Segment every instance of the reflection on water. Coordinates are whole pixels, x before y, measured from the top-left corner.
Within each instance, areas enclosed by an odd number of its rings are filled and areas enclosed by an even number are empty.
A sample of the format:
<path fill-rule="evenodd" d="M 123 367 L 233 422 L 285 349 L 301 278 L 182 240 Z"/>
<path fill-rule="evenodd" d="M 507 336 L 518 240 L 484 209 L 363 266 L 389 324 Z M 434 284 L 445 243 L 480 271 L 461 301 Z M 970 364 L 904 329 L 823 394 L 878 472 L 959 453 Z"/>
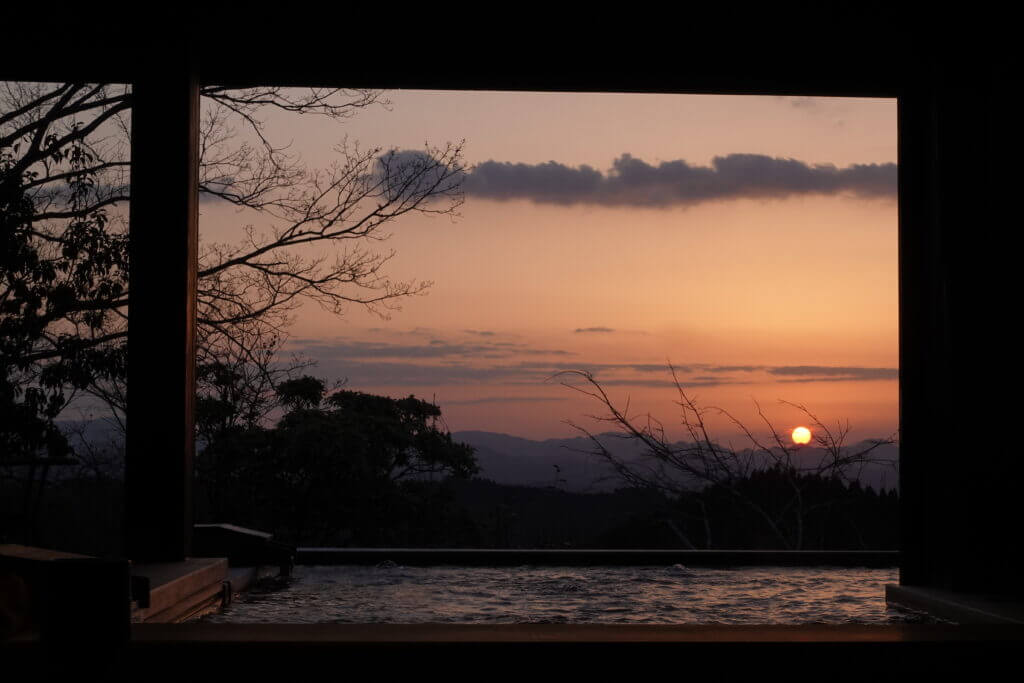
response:
<path fill-rule="evenodd" d="M 897 569 L 760 567 L 728 569 L 689 568 L 678 565 L 667 567 L 520 567 L 516 568 L 406 567 L 386 563 L 379 566 L 296 567 L 293 580 L 277 591 L 253 592 L 207 620 L 215 622 L 250 623 L 546 623 L 755 624 L 858 623 L 881 624 L 923 620 L 924 616 L 887 605 L 884 598 L 884 584 L 898 582 Z"/>

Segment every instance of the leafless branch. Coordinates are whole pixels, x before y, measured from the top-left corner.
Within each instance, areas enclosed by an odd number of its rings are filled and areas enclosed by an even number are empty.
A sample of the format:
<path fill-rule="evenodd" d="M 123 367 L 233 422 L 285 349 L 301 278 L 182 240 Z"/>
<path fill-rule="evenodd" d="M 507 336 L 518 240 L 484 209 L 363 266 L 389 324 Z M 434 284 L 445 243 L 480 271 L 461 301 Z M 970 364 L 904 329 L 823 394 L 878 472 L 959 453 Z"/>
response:
<path fill-rule="evenodd" d="M 198 291 L 199 357 L 208 360 L 221 353 L 231 360 L 267 358 L 254 348 L 264 340 L 283 340 L 295 308 L 308 300 L 339 316 L 358 305 L 386 318 L 405 297 L 424 293 L 431 283 L 423 281 L 392 281 L 383 272 L 394 252 L 375 252 L 370 245 L 386 240 L 397 220 L 412 213 L 455 216 L 462 201 L 462 143 L 415 152 L 361 148 L 345 139 L 336 147 L 337 161 L 326 169 L 311 169 L 285 144 L 270 139 L 263 119 L 267 110 L 324 117 L 341 123 L 371 106 L 391 106 L 380 91 L 330 88 L 297 90 L 269 87 L 237 90 L 211 84 L 201 89 L 203 104 L 200 129 L 200 193 L 258 214 L 270 222 L 263 233 L 242 225 L 236 244 L 208 243 L 201 244 Z M 48 364 L 66 361 L 69 353 L 124 350 L 129 305 L 126 204 L 129 200 L 131 88 L 124 85 L 3 83 L 0 87 L 0 143 L 4 172 L 19 176 L 36 209 L 30 232 L 43 266 L 57 274 L 49 290 L 60 292 L 62 278 L 91 290 L 57 306 L 55 297 L 30 314 L 46 331 L 21 360 L 26 384 Z M 124 392 L 111 386 L 107 378 L 97 378 L 92 392 L 116 409 L 123 404 Z M 0 283 L 0 303 L 11 300 L 23 283 L 12 280 Z"/>
<path fill-rule="evenodd" d="M 872 455 L 879 446 L 894 443 L 896 438 L 878 439 L 859 449 L 848 449 L 844 444 L 851 427 L 845 423 L 832 430 L 802 405 L 781 402 L 804 413 L 815 428 L 817 442 L 824 454 L 817 463 L 809 463 L 790 445 L 756 402 L 757 412 L 771 439 L 766 443 L 734 416 L 721 408 L 702 406 L 684 390 L 673 365 L 667 364 L 677 391 L 680 425 L 690 441 L 670 442 L 662 423 L 650 415 L 634 416 L 616 404 L 592 373 L 582 370 L 558 372 L 549 379 L 559 379 L 563 385 L 597 402 L 604 410 L 603 414 L 589 416 L 598 423 L 612 425 L 616 432 L 599 435 L 573 422 L 567 423 L 586 437 L 591 445 L 589 453 L 604 460 L 627 485 L 654 489 L 671 496 L 689 495 L 712 487 L 729 493 L 733 499 L 759 517 L 784 548 L 800 549 L 805 543 L 804 519 L 821 505 L 806 505 L 804 489 L 812 477 L 836 477 L 847 483 L 857 479 L 866 464 L 892 462 Z M 770 508 L 760 503 L 741 488 L 740 483 L 754 472 L 772 467 L 783 478 L 790 491 L 789 499 Z M 705 416 L 709 411 L 722 415 L 745 437 L 750 446 L 740 450 L 722 444 L 712 436 Z M 606 446 L 603 437 L 632 439 L 642 447 L 641 458 L 634 460 L 627 459 Z M 709 517 L 704 511 L 705 537 L 710 545 L 712 535 Z"/>

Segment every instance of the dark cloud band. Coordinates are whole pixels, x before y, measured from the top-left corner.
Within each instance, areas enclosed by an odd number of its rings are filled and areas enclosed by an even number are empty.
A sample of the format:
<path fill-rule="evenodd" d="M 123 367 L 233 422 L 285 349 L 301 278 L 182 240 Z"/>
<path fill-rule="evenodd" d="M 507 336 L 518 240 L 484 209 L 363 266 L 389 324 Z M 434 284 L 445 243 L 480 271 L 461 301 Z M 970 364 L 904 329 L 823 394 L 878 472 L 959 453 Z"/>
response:
<path fill-rule="evenodd" d="M 663 162 L 655 166 L 623 153 L 607 174 L 588 166 L 571 167 L 552 161 L 540 164 L 530 164 L 489 161 L 477 165 L 464 179 L 463 187 L 467 195 L 500 200 L 525 199 L 543 203 L 662 207 L 694 204 L 707 201 L 746 198 L 779 198 L 815 194 L 825 195 L 846 194 L 862 197 L 895 197 L 897 192 L 897 167 L 895 163 L 861 164 L 840 168 L 830 164 L 807 164 L 798 160 L 754 154 L 733 154 L 715 157 L 710 166 L 694 166 L 683 160 Z"/>
<path fill-rule="evenodd" d="M 589 372 L 607 386 L 674 387 L 667 363 L 596 363 L 566 358 L 575 354 L 567 350 L 537 347 L 524 343 L 504 341 L 486 334 L 481 341 L 470 342 L 440 338 L 432 333 L 417 344 L 393 343 L 346 339 L 294 339 L 289 348 L 320 362 L 319 370 L 331 377 L 347 377 L 354 386 L 439 386 L 457 384 L 535 384 L 556 381 L 574 381 L 574 371 Z M 884 381 L 898 381 L 899 368 L 807 365 L 778 366 L 693 363 L 673 366 L 681 384 L 687 387 L 711 387 L 725 384 Z M 483 331 L 464 330 L 475 336 Z"/>

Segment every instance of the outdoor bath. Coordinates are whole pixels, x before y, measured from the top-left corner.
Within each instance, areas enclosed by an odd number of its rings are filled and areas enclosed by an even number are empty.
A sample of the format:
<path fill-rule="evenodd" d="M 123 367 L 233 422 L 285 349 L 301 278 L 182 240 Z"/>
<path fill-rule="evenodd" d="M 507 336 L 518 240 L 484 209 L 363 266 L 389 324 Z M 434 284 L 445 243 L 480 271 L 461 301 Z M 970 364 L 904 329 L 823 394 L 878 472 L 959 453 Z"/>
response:
<path fill-rule="evenodd" d="M 520 566 L 514 567 L 406 566 L 384 561 L 374 566 L 297 566 L 291 580 L 267 590 L 254 590 L 217 614 L 203 620 L 216 623 L 460 623 L 485 624 L 544 623 L 577 624 L 877 624 L 919 623 L 927 619 L 921 614 L 885 602 L 885 584 L 898 581 L 896 567 L 689 567 L 679 564 L 664 566 Z"/>

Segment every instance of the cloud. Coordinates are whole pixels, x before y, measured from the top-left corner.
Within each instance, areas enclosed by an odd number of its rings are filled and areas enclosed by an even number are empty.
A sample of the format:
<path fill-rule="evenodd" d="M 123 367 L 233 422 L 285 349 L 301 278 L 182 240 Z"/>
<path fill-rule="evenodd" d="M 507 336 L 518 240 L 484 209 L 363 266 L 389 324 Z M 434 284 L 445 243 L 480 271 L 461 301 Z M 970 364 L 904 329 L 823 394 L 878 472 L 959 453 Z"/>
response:
<path fill-rule="evenodd" d="M 380 183 L 381 194 L 390 201 L 408 201 L 420 198 L 432 198 L 457 194 L 459 184 L 463 180 L 465 173 L 461 166 L 449 166 L 449 160 L 444 155 L 432 153 L 428 151 L 405 149 L 407 150 L 390 150 L 377 157 L 373 182 Z"/>
<path fill-rule="evenodd" d="M 332 378 L 346 378 L 353 387 L 424 387 L 428 391 L 442 386 L 463 385 L 535 386 L 547 382 L 578 382 L 583 380 L 572 371 L 590 372 L 603 386 L 670 387 L 675 385 L 666 363 L 610 362 L 590 363 L 565 350 L 537 347 L 524 343 L 500 340 L 479 330 L 461 330 L 478 336 L 474 340 L 447 339 L 436 332 L 389 342 L 345 339 L 293 339 L 290 346 L 318 362 L 317 373 Z M 809 365 L 775 366 L 692 363 L 673 366 L 681 384 L 688 388 L 760 383 L 825 382 L 892 380 L 898 379 L 898 369 Z M 498 397 L 472 400 L 481 403 L 498 403 Z M 579 328 L 583 330 L 608 330 L 612 328 Z"/>
<path fill-rule="evenodd" d="M 716 373 L 739 372 L 754 372 L 764 370 L 764 366 L 746 365 L 739 366 L 735 365 L 730 366 L 710 365 L 699 365 L 695 367 L 701 371 Z"/>
<path fill-rule="evenodd" d="M 444 365 L 433 365 L 411 362 L 367 362 L 330 358 L 320 360 L 318 371 L 332 377 L 345 377 L 351 387 L 382 386 L 412 386 L 435 387 L 447 385 L 455 385 L 497 383 L 520 383 L 530 376 L 519 368 L 499 365 L 479 367 L 460 364 Z M 537 383 L 544 378 L 538 373 L 532 379 Z"/>
<path fill-rule="evenodd" d="M 787 377 L 789 378 L 777 380 L 781 382 L 823 382 L 888 380 L 898 380 L 899 373 L 898 368 L 837 367 L 833 366 L 782 366 L 767 369 L 770 375 Z"/>
<path fill-rule="evenodd" d="M 71 208 L 73 191 L 72 183 L 67 180 L 60 181 L 53 180 L 27 190 L 26 194 L 34 200 L 39 206 L 46 206 L 53 209 L 67 210 Z M 130 200 L 130 183 L 122 183 L 96 182 L 85 188 L 78 188 L 85 191 L 85 196 L 88 202 L 97 202 L 117 199 L 126 203 Z"/>
<path fill-rule="evenodd" d="M 442 405 L 474 405 L 498 403 L 525 403 L 544 402 L 567 401 L 569 397 L 553 397 L 531 396 L 509 397 L 500 396 L 496 397 L 486 397 L 474 399 L 456 400 L 447 400 L 441 401 Z"/>
<path fill-rule="evenodd" d="M 790 105 L 794 108 L 806 109 L 815 107 L 819 105 L 820 101 L 818 98 L 803 96 L 791 96 L 787 97 L 783 96 L 782 99 L 788 101 Z"/>
<path fill-rule="evenodd" d="M 395 344 L 369 341 L 319 340 L 308 339 L 296 340 L 290 345 L 293 349 L 321 358 L 354 359 L 439 359 L 447 357 L 470 358 L 500 358 L 515 355 L 571 356 L 576 353 L 560 349 L 535 348 L 504 342 L 466 343 L 455 343 L 435 338 L 430 340 L 425 344 Z"/>
<path fill-rule="evenodd" d="M 438 358 L 447 356 L 482 357 L 503 355 L 501 351 L 487 345 L 455 344 L 435 339 L 421 345 L 404 345 L 373 342 L 349 341 L 327 341 L 303 345 L 303 350 L 316 355 L 321 358 L 360 359 L 393 358 L 421 359 Z"/>
<path fill-rule="evenodd" d="M 553 371 L 573 371 L 577 370 L 590 372 L 595 375 L 604 370 L 617 371 L 625 370 L 639 372 L 669 372 L 666 364 L 613 363 L 562 362 L 551 362 L 543 366 Z M 702 366 L 676 366 L 677 372 L 686 373 L 692 372 L 693 368 Z M 520 367 L 536 367 L 536 363 L 523 363 Z"/>
<path fill-rule="evenodd" d="M 335 353 L 340 347 L 326 346 L 321 348 L 306 348 L 310 356 L 318 360 L 317 373 L 333 378 L 346 378 L 352 387 L 383 386 L 435 387 L 449 385 L 537 385 L 549 380 L 559 371 L 583 369 L 600 376 L 601 383 L 610 386 L 644 386 L 667 387 L 673 386 L 671 379 L 650 378 L 650 374 L 665 371 L 664 366 L 652 364 L 598 364 L 534 361 L 504 362 L 493 356 L 482 357 L 493 362 L 480 365 L 480 357 L 473 359 L 476 363 L 462 361 L 466 356 L 436 359 L 428 356 L 378 358 L 374 356 L 359 357 L 352 353 Z M 710 382 L 686 383 L 695 386 L 710 386 L 729 382 L 727 377 Z M 573 375 L 563 375 L 560 379 L 571 379 Z M 516 350 L 513 355 L 518 355 L 522 351 Z"/>
<path fill-rule="evenodd" d="M 661 207 L 691 205 L 707 201 L 747 198 L 784 198 L 792 196 L 849 194 L 862 197 L 895 197 L 897 192 L 897 167 L 895 163 L 858 164 L 839 169 L 831 164 L 808 164 L 799 160 L 755 154 L 733 154 L 715 157 L 710 166 L 695 166 L 683 160 L 665 161 L 655 166 L 626 154 L 616 159 L 607 174 L 588 166 L 570 167 L 554 161 L 538 164 L 487 161 L 478 165 L 464 177 L 463 187 L 467 195 L 499 200 L 525 199 L 540 203 L 569 204 L 585 203 L 612 206 Z"/>
<path fill-rule="evenodd" d="M 554 362 L 547 366 L 561 370 L 584 370 L 596 375 L 600 371 L 604 370 L 619 371 L 629 371 L 645 373 L 660 372 L 669 373 L 669 366 L 665 363 L 595 363 L 573 362 Z M 765 370 L 765 366 L 747 365 L 712 365 L 700 363 L 684 365 L 673 364 L 676 374 L 689 374 L 697 372 L 710 373 L 753 372 Z"/>
<path fill-rule="evenodd" d="M 576 333 L 611 333 L 616 331 L 612 328 L 604 327 L 597 326 L 599 327 L 577 328 L 573 331 Z"/>
<path fill-rule="evenodd" d="M 646 379 L 636 378 L 606 379 L 602 378 L 597 381 L 604 387 L 613 386 L 645 387 L 652 388 L 675 388 L 676 384 L 671 380 Z M 732 384 L 750 384 L 750 381 L 741 381 L 719 378 L 702 379 L 696 378 L 691 378 L 680 382 L 685 388 L 702 387 L 711 387 Z"/>
<path fill-rule="evenodd" d="M 223 195 L 231 196 L 246 193 L 245 189 L 237 187 L 235 178 L 227 176 L 217 178 L 204 180 L 199 183 L 198 200 L 201 203 L 218 202 L 228 202 Z"/>

